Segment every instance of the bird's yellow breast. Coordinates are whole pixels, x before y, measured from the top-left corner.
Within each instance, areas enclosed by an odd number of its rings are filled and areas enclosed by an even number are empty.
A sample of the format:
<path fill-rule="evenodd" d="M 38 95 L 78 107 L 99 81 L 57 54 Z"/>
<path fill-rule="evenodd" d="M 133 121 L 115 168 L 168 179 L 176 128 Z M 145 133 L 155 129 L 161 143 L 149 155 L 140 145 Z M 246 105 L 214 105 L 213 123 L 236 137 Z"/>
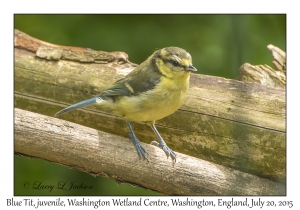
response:
<path fill-rule="evenodd" d="M 144 121 L 153 121 L 161 119 L 175 112 L 182 104 L 184 102 L 189 84 L 190 73 L 186 72 L 182 77 L 175 79 L 164 77 L 161 78 L 161 82 L 153 89 L 140 94 L 136 96 L 125 96 L 121 98 L 114 104 L 112 108 L 112 112 L 116 115 L 122 117 L 127 121 L 137 121 L 135 122 Z"/>

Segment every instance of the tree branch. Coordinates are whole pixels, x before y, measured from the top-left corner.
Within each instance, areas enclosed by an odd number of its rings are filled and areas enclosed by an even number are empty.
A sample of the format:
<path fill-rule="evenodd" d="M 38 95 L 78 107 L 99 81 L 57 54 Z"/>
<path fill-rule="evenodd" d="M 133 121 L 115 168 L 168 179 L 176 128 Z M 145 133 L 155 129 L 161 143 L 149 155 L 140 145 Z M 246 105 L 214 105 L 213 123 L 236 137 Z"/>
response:
<path fill-rule="evenodd" d="M 286 137 L 285 120 L 286 112 L 285 89 L 273 88 L 253 83 L 244 82 L 206 75 L 198 75 L 192 74 L 188 95 L 182 107 L 173 114 L 157 122 L 157 128 L 171 149 L 184 154 L 208 161 L 212 164 L 223 165 L 229 171 L 233 169 L 284 183 L 286 182 Z M 66 106 L 91 97 L 97 94 L 138 66 L 129 61 L 127 54 L 120 52 L 105 52 L 82 48 L 55 45 L 38 40 L 15 29 L 15 67 L 14 71 L 15 107 L 49 116 L 53 116 L 58 111 Z M 125 137 L 129 131 L 123 120 L 104 112 L 97 106 L 93 106 L 68 113 L 60 117 L 66 120 L 92 128 L 105 132 Z M 145 123 L 133 123 L 134 130 L 141 141 L 148 143 L 155 139 L 155 135 Z M 134 154 L 133 158 L 137 159 L 138 155 Z M 124 146 L 116 144 L 116 148 Z M 159 170 L 166 170 L 164 167 Z M 189 175 L 185 175 L 192 179 Z"/>
<path fill-rule="evenodd" d="M 23 155 L 43 159 L 60 164 L 78 170 L 90 173 L 94 176 L 106 176 L 119 182 L 124 182 L 170 195 L 285 195 L 285 185 L 270 180 L 227 168 L 223 166 L 182 154 L 177 153 L 177 163 L 173 165 L 171 160 L 166 159 L 164 152 L 154 146 L 142 143 L 149 153 L 149 162 L 139 159 L 133 144 L 129 139 L 117 136 L 82 126 L 66 121 L 18 109 L 15 109 L 15 153 Z"/>

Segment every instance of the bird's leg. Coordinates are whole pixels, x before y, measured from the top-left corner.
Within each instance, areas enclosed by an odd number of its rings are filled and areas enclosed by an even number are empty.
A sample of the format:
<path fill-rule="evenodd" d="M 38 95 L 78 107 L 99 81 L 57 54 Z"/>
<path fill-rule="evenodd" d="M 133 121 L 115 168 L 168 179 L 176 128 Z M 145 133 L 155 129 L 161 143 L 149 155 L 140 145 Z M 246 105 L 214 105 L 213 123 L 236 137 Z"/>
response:
<path fill-rule="evenodd" d="M 146 151 L 141 145 L 140 142 L 136 136 L 131 125 L 129 121 L 128 120 L 127 124 L 129 128 L 131 133 L 128 134 L 129 137 L 133 142 L 135 146 L 139 156 L 141 158 L 148 160 L 147 156 L 146 155 L 147 152 Z"/>
<path fill-rule="evenodd" d="M 155 142 L 157 141 L 152 141 L 151 144 L 156 146 L 160 148 L 164 151 L 167 156 L 167 157 L 171 156 L 173 162 L 175 163 L 176 161 L 176 155 L 167 145 L 164 141 L 162 137 L 161 137 L 154 124 L 153 122 L 151 125 L 151 127 L 155 133 L 158 138 L 160 142 L 161 143 Z"/>

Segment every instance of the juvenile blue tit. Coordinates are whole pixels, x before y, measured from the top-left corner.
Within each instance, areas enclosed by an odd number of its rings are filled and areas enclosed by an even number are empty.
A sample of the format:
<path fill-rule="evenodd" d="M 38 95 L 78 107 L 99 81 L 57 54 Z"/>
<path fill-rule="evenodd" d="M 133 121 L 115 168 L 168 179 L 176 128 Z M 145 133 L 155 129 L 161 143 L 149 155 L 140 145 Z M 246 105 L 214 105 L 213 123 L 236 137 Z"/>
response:
<path fill-rule="evenodd" d="M 181 106 L 185 99 L 189 84 L 190 72 L 198 71 L 192 64 L 192 59 L 190 54 L 183 49 L 176 47 L 167 47 L 156 51 L 145 61 L 123 78 L 119 80 L 102 92 L 94 97 L 70 106 L 58 112 L 55 116 L 58 116 L 67 112 L 93 104 L 97 104 L 102 107 L 105 111 L 121 117 L 126 121 L 130 131 L 128 136 L 133 142 L 140 158 L 147 159 L 146 150 L 141 146 L 140 142 L 136 136 L 131 125 L 130 121 L 141 122 L 145 122 L 151 127 L 158 138 L 159 142 L 153 141 L 150 143 L 162 149 L 168 157 L 170 156 L 173 162 L 176 162 L 176 155 L 166 144 L 155 127 L 155 121 L 163 118 L 175 112 Z"/>

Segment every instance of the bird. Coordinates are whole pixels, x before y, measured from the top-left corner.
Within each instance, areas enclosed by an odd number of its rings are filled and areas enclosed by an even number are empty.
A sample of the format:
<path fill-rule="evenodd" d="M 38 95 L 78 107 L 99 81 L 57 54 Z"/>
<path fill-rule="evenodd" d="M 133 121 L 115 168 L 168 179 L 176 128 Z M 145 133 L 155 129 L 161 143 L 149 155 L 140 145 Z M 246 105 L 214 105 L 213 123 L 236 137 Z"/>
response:
<path fill-rule="evenodd" d="M 148 153 L 141 144 L 134 132 L 131 122 L 144 122 L 151 127 L 159 141 L 152 141 L 151 144 L 158 147 L 163 150 L 167 157 L 171 157 L 173 163 L 176 163 L 176 155 L 174 151 L 169 148 L 159 133 L 155 126 L 155 122 L 175 112 L 184 103 L 189 85 L 190 75 L 191 72 L 196 72 L 197 70 L 192 64 L 192 57 L 187 51 L 181 48 L 180 47 L 167 47 L 157 50 L 143 62 L 127 75 L 114 83 L 102 92 L 94 97 L 71 105 L 61 110 L 55 114 L 56 117 L 70 111 L 94 104 L 101 106 L 105 111 L 121 118 L 126 122 L 130 132 L 128 136 L 132 141 L 140 159 L 148 160 Z"/>

